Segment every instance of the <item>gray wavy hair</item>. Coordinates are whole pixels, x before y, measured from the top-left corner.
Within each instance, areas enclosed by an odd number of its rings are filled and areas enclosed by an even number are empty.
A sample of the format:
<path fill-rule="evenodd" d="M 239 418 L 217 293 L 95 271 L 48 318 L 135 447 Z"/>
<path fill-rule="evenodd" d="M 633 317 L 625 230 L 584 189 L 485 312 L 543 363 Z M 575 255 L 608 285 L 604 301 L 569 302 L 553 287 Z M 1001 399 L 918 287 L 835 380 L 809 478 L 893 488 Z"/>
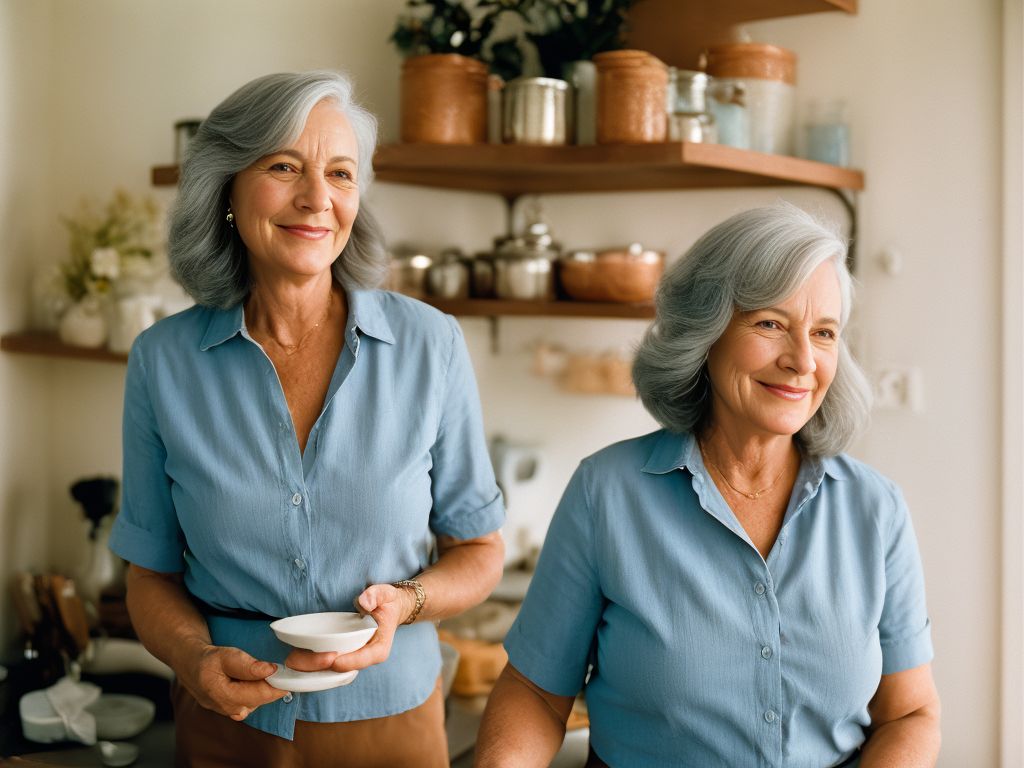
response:
<path fill-rule="evenodd" d="M 665 429 L 683 434 L 703 427 L 710 414 L 711 392 L 707 369 L 708 351 L 725 331 L 736 311 L 749 311 L 769 307 L 789 297 L 820 264 L 831 261 L 835 265 L 842 297 L 841 325 L 846 327 L 853 298 L 853 282 L 846 265 L 847 244 L 835 228 L 823 223 L 791 204 L 783 203 L 741 212 L 706 232 L 662 278 L 656 296 L 656 318 L 642 340 L 633 365 L 633 380 L 644 406 Z M 871 391 L 866 376 L 852 357 L 844 339 L 840 336 L 836 375 L 817 411 L 797 435 L 805 451 L 812 456 L 835 456 L 843 451 L 867 423 L 871 405 Z"/>
<path fill-rule="evenodd" d="M 373 179 L 372 160 L 377 140 L 377 118 L 354 101 L 351 82 L 343 73 L 322 70 L 299 73 L 280 73 L 260 77 L 244 85 L 219 104 L 201 124 L 188 149 L 181 167 L 178 195 L 170 215 L 168 254 L 172 275 L 198 304 L 225 308 L 243 301 L 251 286 L 246 246 L 225 220 L 231 184 L 236 175 L 262 157 L 288 145 L 300 135 L 313 108 L 322 101 L 330 101 L 350 120 L 358 145 L 357 183 L 362 198 Z M 332 265 L 333 278 L 348 289 L 375 287 L 383 280 L 389 264 L 381 228 L 362 200 L 347 244 Z"/>

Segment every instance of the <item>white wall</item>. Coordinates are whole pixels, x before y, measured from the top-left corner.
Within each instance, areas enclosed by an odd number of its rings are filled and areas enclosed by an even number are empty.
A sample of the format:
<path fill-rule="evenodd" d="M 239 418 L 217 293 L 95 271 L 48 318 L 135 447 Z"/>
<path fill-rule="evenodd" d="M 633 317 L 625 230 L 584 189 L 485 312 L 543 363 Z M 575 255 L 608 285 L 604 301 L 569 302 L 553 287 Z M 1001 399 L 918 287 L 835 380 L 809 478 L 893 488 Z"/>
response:
<path fill-rule="evenodd" d="M 859 345 L 866 367 L 915 366 L 922 371 L 927 409 L 922 413 L 879 412 L 856 453 L 900 482 L 912 507 L 926 569 L 937 654 L 935 666 L 945 711 L 944 766 L 995 765 L 998 743 L 1000 585 L 998 580 L 1000 308 L 999 276 L 999 6 L 996 0 L 865 2 L 858 17 L 827 14 L 752 25 L 755 37 L 784 44 L 800 53 L 801 96 L 843 95 L 851 105 L 854 161 L 868 173 L 861 204 Z M 259 73 L 322 66 L 349 69 L 390 140 L 397 134 L 398 59 L 386 42 L 401 0 L 218 1 L 95 0 L 91 2 L 0 0 L 22 43 L 16 77 L 7 47 L 0 62 L 4 109 L 48 85 L 39 120 L 21 124 L 14 137 L 38 145 L 40 161 L 14 155 L 24 173 L 0 180 L 0 218 L 22 243 L 0 271 L 3 328 L 17 327 L 25 308 L 21 292 L 31 262 L 64 254 L 63 232 L 52 225 L 51 211 L 70 212 L 81 195 L 106 196 L 116 186 L 146 192 L 150 166 L 171 161 L 173 121 L 206 112 L 229 91 Z M 638 338 L 642 322 L 504 318 L 499 327 L 500 354 L 492 354 L 486 320 L 464 320 L 481 388 L 488 428 L 541 447 L 545 459 L 541 481 L 510 500 L 512 524 L 532 524 L 537 539 L 577 459 L 606 443 L 651 429 L 654 423 L 635 402 L 616 398 L 567 396 L 528 373 L 530 344 L 541 338 L 572 347 L 602 349 L 628 346 Z M 123 368 L 63 361 L 43 364 L 0 356 L 0 415 L 5 447 L 11 419 L 20 444 L 47 423 L 46 473 L 40 474 L 38 445 L 34 461 L 0 448 L 0 523 L 29 527 L 30 511 L 7 501 L 17 486 L 49 490 L 55 532 L 78 520 L 66 487 L 77 476 L 120 468 L 119 414 Z M 635 238 L 678 255 L 708 226 L 732 212 L 782 196 L 841 219 L 842 210 L 831 196 L 811 190 L 709 191 L 552 196 L 543 202 L 557 238 L 569 247 L 621 243 Z M 503 225 L 503 206 L 488 196 L 378 185 L 371 196 L 392 240 L 460 245 L 469 250 L 483 249 Z M 873 259 L 883 246 L 897 246 L 905 258 L 904 272 L 895 278 L 884 275 Z M 54 563 L 74 557 L 74 546 L 55 533 L 50 550 Z M 48 390 L 38 384 L 48 365 L 58 374 Z M 23 60 L 40 66 L 23 81 Z M 25 215 L 12 216 L 12 199 Z"/>
<path fill-rule="evenodd" d="M 58 207 L 49 195 L 60 191 L 51 188 L 48 125 L 48 80 L 52 61 L 48 44 L 51 19 L 48 3 L 16 3 L 0 1 L 0 169 L 0 233 L 0 329 L 22 328 L 30 317 L 27 289 L 34 262 L 42 255 L 41 236 L 53 223 Z M 6 648 L 14 632 L 14 618 L 7 602 L 7 584 L 15 570 L 38 569 L 48 563 L 49 506 L 48 502 L 50 421 L 48 417 L 48 395 L 53 365 L 47 360 L 26 361 L 0 354 L 0 582 L 3 598 L 0 614 L 0 648 Z"/>

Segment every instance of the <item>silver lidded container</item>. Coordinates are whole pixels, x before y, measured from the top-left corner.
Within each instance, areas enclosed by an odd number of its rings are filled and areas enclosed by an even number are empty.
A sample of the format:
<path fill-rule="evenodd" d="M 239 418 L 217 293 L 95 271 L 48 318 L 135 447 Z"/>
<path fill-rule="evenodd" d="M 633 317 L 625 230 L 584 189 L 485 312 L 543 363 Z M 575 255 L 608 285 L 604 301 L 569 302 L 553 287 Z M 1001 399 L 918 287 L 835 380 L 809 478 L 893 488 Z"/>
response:
<path fill-rule="evenodd" d="M 502 299 L 543 301 L 555 299 L 555 263 L 560 253 L 560 245 L 553 240 L 546 224 L 540 221 L 532 222 L 523 235 L 506 240 L 494 254 L 494 288 L 497 298 Z"/>
<path fill-rule="evenodd" d="M 708 110 L 706 95 L 711 78 L 703 72 L 669 68 L 668 105 L 669 141 L 709 142 L 713 143 L 717 141 L 717 134 L 714 117 Z"/>
<path fill-rule="evenodd" d="M 467 298 L 469 294 L 469 270 L 464 256 L 458 248 L 451 248 L 442 251 L 440 255 L 426 271 L 426 288 L 429 295 L 435 297 L 445 299 Z"/>
<path fill-rule="evenodd" d="M 573 131 L 572 103 L 569 84 L 564 80 L 540 77 L 522 77 L 510 81 L 505 85 L 503 93 L 503 139 L 505 143 L 548 145 L 563 145 L 568 143 Z"/>

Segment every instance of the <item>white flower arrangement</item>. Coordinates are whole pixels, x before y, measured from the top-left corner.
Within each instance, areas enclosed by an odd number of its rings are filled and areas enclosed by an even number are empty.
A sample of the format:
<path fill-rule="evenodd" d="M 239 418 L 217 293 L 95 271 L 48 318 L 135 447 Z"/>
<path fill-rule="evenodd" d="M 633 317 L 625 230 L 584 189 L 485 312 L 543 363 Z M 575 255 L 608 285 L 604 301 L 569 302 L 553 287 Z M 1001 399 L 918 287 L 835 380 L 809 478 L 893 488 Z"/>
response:
<path fill-rule="evenodd" d="M 69 248 L 71 257 L 60 266 L 65 291 L 72 301 L 77 302 L 88 296 L 102 297 L 111 293 L 119 280 L 152 278 L 154 270 L 154 256 L 158 251 L 160 239 L 159 225 L 160 211 L 155 201 L 148 197 L 137 199 L 120 189 L 102 210 L 84 202 L 78 215 L 63 220 L 70 233 Z"/>

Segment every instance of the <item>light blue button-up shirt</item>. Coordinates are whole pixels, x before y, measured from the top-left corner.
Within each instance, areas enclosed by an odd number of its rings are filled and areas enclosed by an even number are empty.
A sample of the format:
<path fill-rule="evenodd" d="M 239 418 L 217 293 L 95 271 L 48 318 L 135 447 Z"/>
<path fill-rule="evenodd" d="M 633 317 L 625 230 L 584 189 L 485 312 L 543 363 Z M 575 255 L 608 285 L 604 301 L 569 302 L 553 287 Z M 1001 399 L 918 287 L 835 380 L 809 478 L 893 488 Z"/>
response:
<path fill-rule="evenodd" d="M 183 572 L 188 591 L 213 607 L 253 611 L 279 617 L 320 611 L 353 610 L 353 599 L 368 585 L 412 577 L 429 563 L 433 533 L 468 539 L 494 531 L 503 523 L 504 510 L 487 452 L 476 385 L 462 333 L 454 319 L 409 298 L 382 291 L 350 291 L 344 342 L 322 410 L 301 456 L 285 397 L 272 363 L 246 330 L 241 306 L 225 311 L 197 306 L 160 322 L 136 339 L 129 358 L 125 393 L 123 500 L 111 537 L 111 548 L 128 561 L 159 572 Z M 291 739 L 295 720 L 337 722 L 386 716 L 418 706 L 432 693 L 441 665 L 435 626 L 427 622 L 399 627 L 387 662 L 361 671 L 351 685 L 323 692 L 302 694 L 258 708 L 245 722 L 261 730 Z M 207 619 L 214 644 L 238 647 L 263 660 L 282 662 L 291 649 L 277 640 L 265 621 L 214 616 Z"/>
<path fill-rule="evenodd" d="M 558 695 L 574 695 L 583 687 L 589 664 L 594 664 L 585 687 L 594 752 L 615 768 L 668 765 L 701 768 L 822 768 L 843 762 L 863 743 L 869 720 L 867 706 L 882 676 L 924 664 L 933 658 L 921 566 L 910 517 L 898 488 L 873 470 L 849 457 L 803 460 L 778 538 L 765 562 L 708 475 L 693 436 L 660 431 L 608 447 L 582 462 L 569 484 L 554 517 L 523 608 L 505 643 L 512 664 L 539 687 Z"/>

